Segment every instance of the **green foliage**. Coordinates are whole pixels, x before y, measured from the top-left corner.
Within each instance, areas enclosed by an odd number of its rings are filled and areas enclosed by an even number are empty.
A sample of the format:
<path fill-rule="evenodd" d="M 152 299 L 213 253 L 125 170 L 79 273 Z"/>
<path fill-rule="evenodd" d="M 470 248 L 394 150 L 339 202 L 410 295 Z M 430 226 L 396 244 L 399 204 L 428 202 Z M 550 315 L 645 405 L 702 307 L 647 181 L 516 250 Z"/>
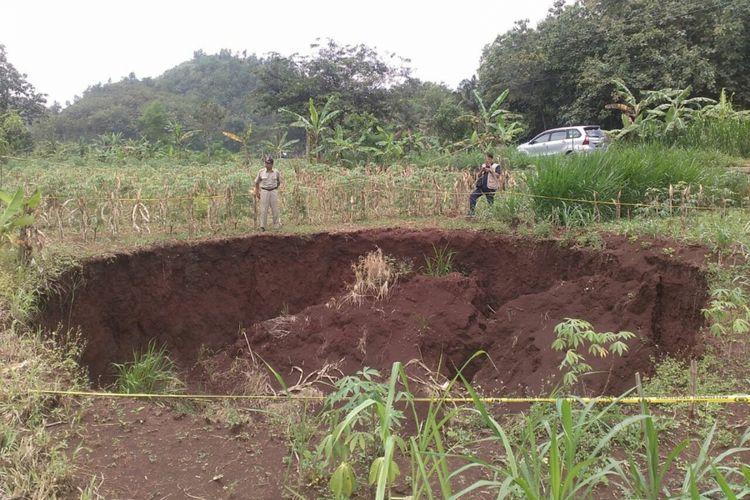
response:
<path fill-rule="evenodd" d="M 637 460 L 629 457 L 626 468 L 620 462 L 610 459 L 615 471 L 624 484 L 625 490 L 629 495 L 650 500 L 665 498 L 701 498 L 705 495 L 716 494 L 716 489 L 698 493 L 710 477 L 714 477 L 726 495 L 737 487 L 730 486 L 723 474 L 717 474 L 721 463 L 734 455 L 740 454 L 750 450 L 744 446 L 750 438 L 750 433 L 746 432 L 740 441 L 740 446 L 724 450 L 711 457 L 716 426 L 715 422 L 708 431 L 696 455 L 684 465 L 684 477 L 681 485 L 675 492 L 665 478 L 675 473 L 674 469 L 684 452 L 691 443 L 688 439 L 682 440 L 673 447 L 665 451 L 661 449 L 661 441 L 658 429 L 646 403 L 641 402 L 642 436 L 639 442 L 643 443 L 643 460 Z M 723 470 L 742 476 L 739 470 L 730 466 L 722 465 Z M 639 393 L 642 397 L 645 393 L 639 384 Z"/>
<path fill-rule="evenodd" d="M 644 419 L 641 415 L 630 416 L 621 420 L 593 443 L 588 442 L 588 429 L 599 425 L 615 407 L 616 402 L 607 405 L 601 409 L 594 403 L 571 403 L 568 399 L 556 402 L 554 413 L 531 412 L 526 418 L 520 430 L 520 438 L 513 440 L 506 429 L 496 421 L 472 387 L 467 382 L 466 387 L 493 436 L 487 440 L 498 444 L 503 452 L 503 460 L 488 462 L 472 456 L 464 457 L 470 464 L 456 470 L 454 474 L 478 467 L 489 473 L 490 478 L 476 481 L 456 494 L 453 498 L 461 498 L 482 489 L 490 489 L 500 498 L 506 497 L 567 499 L 589 497 L 597 486 L 607 483 L 607 478 L 614 473 L 614 464 L 607 461 L 606 451 L 615 437 L 626 428 Z M 582 407 L 574 411 L 573 404 Z M 582 453 L 584 447 L 591 451 Z"/>
<path fill-rule="evenodd" d="M 169 132 L 169 115 L 165 107 L 161 101 L 156 100 L 144 106 L 139 122 L 140 130 L 143 135 L 148 141 L 155 142 L 165 140 Z"/>
<path fill-rule="evenodd" d="M 173 393 L 181 389 L 183 385 L 177 375 L 176 367 L 167 354 L 165 347 L 157 348 L 153 340 L 148 346 L 146 351 L 142 353 L 134 352 L 133 361 L 126 363 L 114 365 L 117 372 L 117 379 L 115 383 L 115 391 L 130 394 L 140 393 L 147 394 L 164 394 Z"/>
<path fill-rule="evenodd" d="M 557 337 L 552 344 L 552 348 L 557 351 L 565 351 L 565 356 L 560 365 L 560 370 L 565 371 L 563 378 L 564 386 L 570 387 L 578 381 L 578 377 L 591 371 L 591 367 L 585 360 L 584 356 L 577 351 L 588 346 L 588 353 L 601 358 L 607 357 L 611 352 L 620 356 L 628 350 L 628 345 L 624 342 L 635 337 L 632 332 L 622 331 L 616 333 L 610 332 L 598 333 L 594 331 L 592 325 L 585 320 L 566 318 L 565 321 L 555 326 L 554 331 Z"/>
<path fill-rule="evenodd" d="M 439 247 L 433 244 L 433 255 L 431 256 L 424 255 L 425 262 L 424 271 L 426 275 L 436 277 L 444 276 L 452 272 L 453 272 L 453 262 L 456 252 L 449 250 L 448 246 Z"/>
<path fill-rule="evenodd" d="M 294 120 L 289 126 L 305 129 L 306 135 L 306 154 L 309 160 L 320 160 L 322 151 L 320 148 L 319 141 L 325 131 L 330 127 L 330 123 L 342 110 L 331 110 L 333 98 L 329 98 L 319 113 L 315 105 L 312 97 L 308 102 L 308 116 L 304 116 L 282 107 L 279 111 L 288 115 Z"/>
<path fill-rule="evenodd" d="M 377 444 L 377 448 L 371 449 L 377 456 L 369 466 L 368 483 L 376 488 L 375 499 L 384 500 L 390 487 L 400 472 L 394 456 L 397 448 L 405 453 L 407 445 L 395 432 L 403 418 L 403 413 L 394 406 L 401 402 L 408 402 L 410 394 L 396 390 L 397 382 L 408 383 L 400 363 L 395 363 L 387 384 L 375 382 L 374 377 L 379 377 L 379 373 L 375 370 L 365 368 L 356 377 L 346 377 L 337 382 L 337 391 L 326 399 L 332 431 L 324 437 L 318 448 L 318 454 L 326 464 L 338 464 L 331 478 L 329 485 L 336 498 L 349 498 L 356 487 L 356 478 L 349 456 L 357 450 L 367 451 L 370 444 Z M 333 408 L 343 398 L 347 398 L 347 402 L 340 411 Z"/>
<path fill-rule="evenodd" d="M 0 43 L 0 118 L 9 113 L 17 113 L 26 123 L 30 123 L 42 116 L 45 110 L 44 105 L 46 101 L 45 96 L 36 92 L 33 86 L 26 79 L 26 75 L 19 72 L 8 60 L 5 46 Z"/>
<path fill-rule="evenodd" d="M 517 120 L 521 116 L 501 108 L 508 97 L 509 90 L 505 89 L 494 100 L 488 108 L 477 91 L 472 91 L 478 107 L 478 112 L 477 116 L 467 115 L 463 117 L 474 124 L 474 129 L 470 140 L 471 144 L 485 151 L 489 151 L 497 147 L 506 145 L 513 142 L 516 137 L 523 131 L 523 127 Z"/>
<path fill-rule="evenodd" d="M 300 141 L 297 139 L 287 139 L 288 133 L 289 132 L 285 131 L 282 133 L 277 133 L 276 137 L 272 140 L 264 140 L 261 144 L 265 151 L 277 157 L 282 157 L 291 152 L 294 145 Z"/>
<path fill-rule="evenodd" d="M 750 332 L 750 310 L 747 293 L 742 287 L 737 286 L 732 288 L 716 288 L 711 291 L 711 299 L 708 307 L 702 310 L 703 314 L 710 322 L 710 332 L 716 336 L 721 336 L 729 334 L 742 334 Z"/>
<path fill-rule="evenodd" d="M 38 394 L 33 391 L 55 388 L 64 388 L 72 390 L 84 390 L 87 385 L 86 375 L 79 365 L 82 344 L 76 339 L 49 332 L 27 331 L 17 325 L 0 329 L 0 350 L 3 360 L 3 367 L 0 371 L 0 495 L 4 498 L 60 498 L 70 494 L 69 487 L 75 475 L 75 468 L 71 465 L 77 451 L 68 445 L 73 436 L 67 426 L 51 428 L 50 422 L 70 422 L 74 424 L 79 421 L 83 407 L 68 399 Z"/>
<path fill-rule="evenodd" d="M 22 118 L 16 111 L 10 111 L 5 113 L 0 113 L 0 156 L 4 156 L 16 154 L 32 150 L 32 142 L 31 135 Z M 6 158 L 0 158 L 0 162 L 4 162 Z"/>
<path fill-rule="evenodd" d="M 0 216 L 0 246 L 8 243 L 18 248 L 21 261 L 27 263 L 30 256 L 31 246 L 28 240 L 27 229 L 34 225 L 33 210 L 41 203 L 41 192 L 37 190 L 27 198 L 24 194 L 23 188 L 18 188 L 15 193 L 8 192 L 0 190 L 0 201 L 4 206 Z"/>
<path fill-rule="evenodd" d="M 670 186 L 690 186 L 692 195 L 690 201 L 709 203 L 709 196 L 699 197 L 700 191 L 721 190 L 731 178 L 726 169 L 719 168 L 726 164 L 720 154 L 666 147 L 654 144 L 631 147 L 613 147 L 604 153 L 537 158 L 538 169 L 535 175 L 528 175 L 526 179 L 529 192 L 535 196 L 534 203 L 537 216 L 543 218 L 554 217 L 559 220 L 565 216 L 561 212 L 575 210 L 591 219 L 607 219 L 616 216 L 616 201 L 622 203 L 621 215 L 634 209 L 626 204 L 649 204 L 649 194 L 655 189 L 668 193 Z M 679 206 L 681 192 L 677 191 L 672 201 L 674 206 Z M 605 202 L 597 205 L 593 201 Z M 575 200 L 588 200 L 582 203 Z"/>
<path fill-rule="evenodd" d="M 684 88 L 692 86 L 696 95 L 713 95 L 723 87 L 734 93 L 739 106 L 750 107 L 750 96 L 744 83 L 750 73 L 750 63 L 744 55 L 749 49 L 746 33 L 750 12 L 748 3 L 708 0 L 699 7 L 676 0 L 595 1 L 573 3 L 555 2 L 547 18 L 531 28 L 527 21 L 518 22 L 513 29 L 500 35 L 484 50 L 478 72 L 480 93 L 484 96 L 498 95 L 503 89 L 509 89 L 508 109 L 524 113 L 532 132 L 569 123 L 602 123 L 607 128 L 620 127 L 620 116 L 602 109 L 602 103 L 610 102 L 614 86 L 612 79 L 617 78 L 631 88 Z M 665 117 L 674 127 L 679 126 L 680 106 L 672 108 L 675 116 Z"/>

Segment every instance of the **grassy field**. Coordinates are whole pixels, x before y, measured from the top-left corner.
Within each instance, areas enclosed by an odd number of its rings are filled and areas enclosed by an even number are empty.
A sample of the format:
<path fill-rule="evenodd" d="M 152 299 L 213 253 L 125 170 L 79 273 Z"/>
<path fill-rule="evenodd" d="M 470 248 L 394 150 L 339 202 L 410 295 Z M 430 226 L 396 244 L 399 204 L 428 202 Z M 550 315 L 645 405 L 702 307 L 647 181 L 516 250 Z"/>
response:
<path fill-rule="evenodd" d="M 291 449 L 309 451 L 300 475 L 319 476 L 320 494 L 346 499 L 354 490 L 354 474 L 360 490 L 385 499 L 396 482 L 405 483 L 414 498 L 471 498 L 482 488 L 499 497 L 538 498 L 595 497 L 602 488 L 619 496 L 635 498 L 740 498 L 750 493 L 750 470 L 743 455 L 750 433 L 727 424 L 733 412 L 703 404 L 694 415 L 688 405 L 626 407 L 559 401 L 555 404 L 536 404 L 516 415 L 498 420 L 469 385 L 457 378 L 448 383 L 474 398 L 473 405 L 455 405 L 440 396 L 418 416 L 401 365 L 389 373 L 341 379 L 320 414 L 314 415 L 318 428 L 302 433 L 302 416 L 284 428 Z M 352 226 L 407 225 L 512 232 L 530 237 L 558 238 L 596 247 L 602 232 L 618 233 L 645 244 L 657 236 L 706 246 L 712 253 L 705 335 L 706 353 L 693 368 L 699 375 L 698 393 L 747 393 L 747 339 L 750 311 L 747 257 L 750 250 L 750 219 L 747 180 L 731 170 L 736 161 L 720 153 L 654 146 L 616 148 L 604 155 L 541 159 L 531 165 L 515 161 L 512 183 L 491 208 L 481 201 L 476 220 L 463 219 L 473 178 L 471 169 L 421 166 L 340 169 L 283 159 L 278 164 L 287 180 L 283 193 L 285 232 L 335 231 L 343 222 Z M 125 163 L 73 162 L 28 158 L 2 165 L 2 184 L 42 190 L 43 201 L 36 213 L 35 260 L 25 268 L 14 261 L 15 250 L 6 244 L 0 274 L 3 322 L 0 343 L 0 497 L 56 498 L 65 497 L 96 498 L 96 482 L 84 487 L 74 481 L 76 450 L 66 446 L 87 404 L 32 393 L 34 389 L 90 387 L 77 362 L 82 344 L 76 338 L 43 336 L 31 323 L 38 292 L 51 284 L 55 275 L 85 256 L 162 241 L 220 234 L 242 234 L 254 228 L 256 214 L 249 188 L 258 165 L 241 169 L 236 161 L 209 165 L 171 164 L 164 160 Z M 171 391 L 180 385 L 170 363 L 156 349 L 122 370 L 121 386 L 131 392 L 156 376 Z M 639 387 L 642 395 L 689 395 L 692 369 L 681 360 L 660 360 L 655 375 Z M 484 461 L 471 452 L 491 442 L 504 451 L 500 460 Z M 450 478 L 475 468 L 483 478 L 458 489 Z M 411 414 L 421 423 L 414 435 L 406 435 L 398 424 Z M 234 407 L 224 413 L 226 419 L 236 418 L 244 410 Z"/>

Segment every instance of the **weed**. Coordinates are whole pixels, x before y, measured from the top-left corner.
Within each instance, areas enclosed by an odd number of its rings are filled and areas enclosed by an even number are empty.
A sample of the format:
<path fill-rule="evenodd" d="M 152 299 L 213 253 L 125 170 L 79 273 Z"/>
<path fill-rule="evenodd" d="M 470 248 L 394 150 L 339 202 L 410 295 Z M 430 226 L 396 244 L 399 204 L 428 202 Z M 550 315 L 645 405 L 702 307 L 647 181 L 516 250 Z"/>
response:
<path fill-rule="evenodd" d="M 127 363 L 114 365 L 117 371 L 117 376 L 115 384 L 115 390 L 122 393 L 133 394 L 139 393 L 152 394 L 167 394 L 176 392 L 182 389 L 183 385 L 177 375 L 176 367 L 167 354 L 165 347 L 157 348 L 155 342 L 150 341 L 146 351 L 142 353 L 134 352 L 133 361 Z"/>
<path fill-rule="evenodd" d="M 424 272 L 427 275 L 435 277 L 445 276 L 453 271 L 453 260 L 456 253 L 448 249 L 448 246 L 438 247 L 433 245 L 433 256 L 424 256 L 425 262 Z"/>
<path fill-rule="evenodd" d="M 602 250 L 606 248 L 606 244 L 604 240 L 599 233 L 593 232 L 587 232 L 583 234 L 576 237 L 575 241 L 578 246 L 589 247 L 598 250 Z"/>
<path fill-rule="evenodd" d="M 668 257 L 673 257 L 675 253 L 675 249 L 672 247 L 665 247 L 661 249 L 662 253 L 662 254 Z"/>
<path fill-rule="evenodd" d="M 422 336 L 429 332 L 430 328 L 430 324 L 429 322 L 430 318 L 421 314 L 416 314 L 415 319 L 417 323 L 417 335 Z"/>

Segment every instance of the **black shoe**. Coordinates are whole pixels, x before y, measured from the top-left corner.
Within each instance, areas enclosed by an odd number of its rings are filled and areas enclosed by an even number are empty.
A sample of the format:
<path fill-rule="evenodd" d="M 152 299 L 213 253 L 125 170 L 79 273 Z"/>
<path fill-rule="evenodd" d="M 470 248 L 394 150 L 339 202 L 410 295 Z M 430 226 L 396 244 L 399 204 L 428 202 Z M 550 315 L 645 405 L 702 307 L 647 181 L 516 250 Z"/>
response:
<path fill-rule="evenodd" d="M 260 227 L 260 231 L 263 232 L 265 231 L 265 228 L 264 227 Z"/>

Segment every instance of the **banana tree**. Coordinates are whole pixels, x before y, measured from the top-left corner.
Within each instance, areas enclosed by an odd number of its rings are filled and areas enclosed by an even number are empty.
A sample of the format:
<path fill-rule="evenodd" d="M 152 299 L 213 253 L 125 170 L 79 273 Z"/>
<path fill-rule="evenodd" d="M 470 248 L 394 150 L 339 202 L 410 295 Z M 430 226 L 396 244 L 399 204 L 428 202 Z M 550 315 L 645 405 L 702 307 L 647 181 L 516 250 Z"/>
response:
<path fill-rule="evenodd" d="M 170 133 L 168 151 L 169 156 L 175 156 L 180 157 L 187 147 L 191 138 L 200 132 L 197 130 L 185 130 L 182 124 L 175 121 L 170 121 L 168 128 Z"/>
<path fill-rule="evenodd" d="M 646 95 L 654 95 L 658 100 L 667 101 L 646 112 L 650 115 L 658 118 L 662 125 L 661 130 L 663 134 L 670 134 L 685 128 L 687 124 L 695 113 L 700 110 L 704 103 L 711 104 L 716 104 L 715 100 L 703 97 L 689 97 L 692 90 L 691 85 L 684 89 L 666 89 L 659 91 L 649 91 Z"/>
<path fill-rule="evenodd" d="M 658 92 L 647 91 L 643 91 L 644 98 L 640 101 L 621 79 L 612 79 L 615 89 L 613 95 L 615 99 L 622 102 L 614 103 L 605 105 L 605 109 L 617 110 L 621 112 L 622 128 L 611 132 L 614 138 L 621 139 L 632 138 L 643 136 L 649 124 L 656 116 L 646 113 L 650 107 L 663 100 L 663 95 Z"/>
<path fill-rule="evenodd" d="M 328 146 L 329 154 L 337 164 L 346 164 L 350 165 L 355 162 L 359 153 L 365 152 L 362 144 L 364 137 L 361 136 L 358 140 L 354 140 L 341 125 L 337 125 L 332 136 L 325 139 L 325 141 Z"/>
<path fill-rule="evenodd" d="M 121 132 L 113 132 L 101 134 L 97 137 L 95 146 L 97 153 L 103 161 L 113 156 L 120 157 L 122 156 L 124 143 L 123 136 Z"/>
<path fill-rule="evenodd" d="M 312 98 L 310 98 L 308 104 L 309 117 L 304 116 L 282 107 L 279 111 L 288 115 L 295 120 L 290 125 L 291 127 L 302 128 L 306 130 L 306 156 L 311 160 L 319 161 L 321 156 L 322 151 L 319 147 L 319 141 L 324 131 L 329 128 L 332 121 L 342 111 L 338 110 L 331 110 L 332 98 L 329 98 L 319 113 Z"/>
<path fill-rule="evenodd" d="M 298 139 L 287 140 L 288 132 L 284 131 L 283 133 L 277 133 L 274 141 L 268 140 L 263 140 L 261 143 L 268 152 L 278 157 L 282 157 L 291 151 L 294 144 L 299 143 Z"/>
<path fill-rule="evenodd" d="M 378 146 L 378 157 L 382 166 L 384 166 L 402 156 L 404 151 L 404 141 L 398 138 L 396 133 L 387 130 L 377 125 L 378 139 L 376 142 L 376 146 Z"/>
<path fill-rule="evenodd" d="M 717 119 L 722 120 L 738 120 L 750 118 L 750 110 L 736 111 L 732 103 L 732 96 L 727 96 L 725 89 L 722 89 L 720 93 L 718 102 L 704 106 L 699 110 L 700 117 Z"/>
<path fill-rule="evenodd" d="M 487 107 L 479 94 L 476 90 L 471 90 L 478 105 L 478 115 L 464 115 L 461 119 L 469 121 L 475 126 L 470 141 L 484 149 L 488 149 L 510 143 L 523 131 L 523 127 L 519 121 L 520 115 L 501 108 L 508 96 L 510 89 L 506 89 Z"/>

